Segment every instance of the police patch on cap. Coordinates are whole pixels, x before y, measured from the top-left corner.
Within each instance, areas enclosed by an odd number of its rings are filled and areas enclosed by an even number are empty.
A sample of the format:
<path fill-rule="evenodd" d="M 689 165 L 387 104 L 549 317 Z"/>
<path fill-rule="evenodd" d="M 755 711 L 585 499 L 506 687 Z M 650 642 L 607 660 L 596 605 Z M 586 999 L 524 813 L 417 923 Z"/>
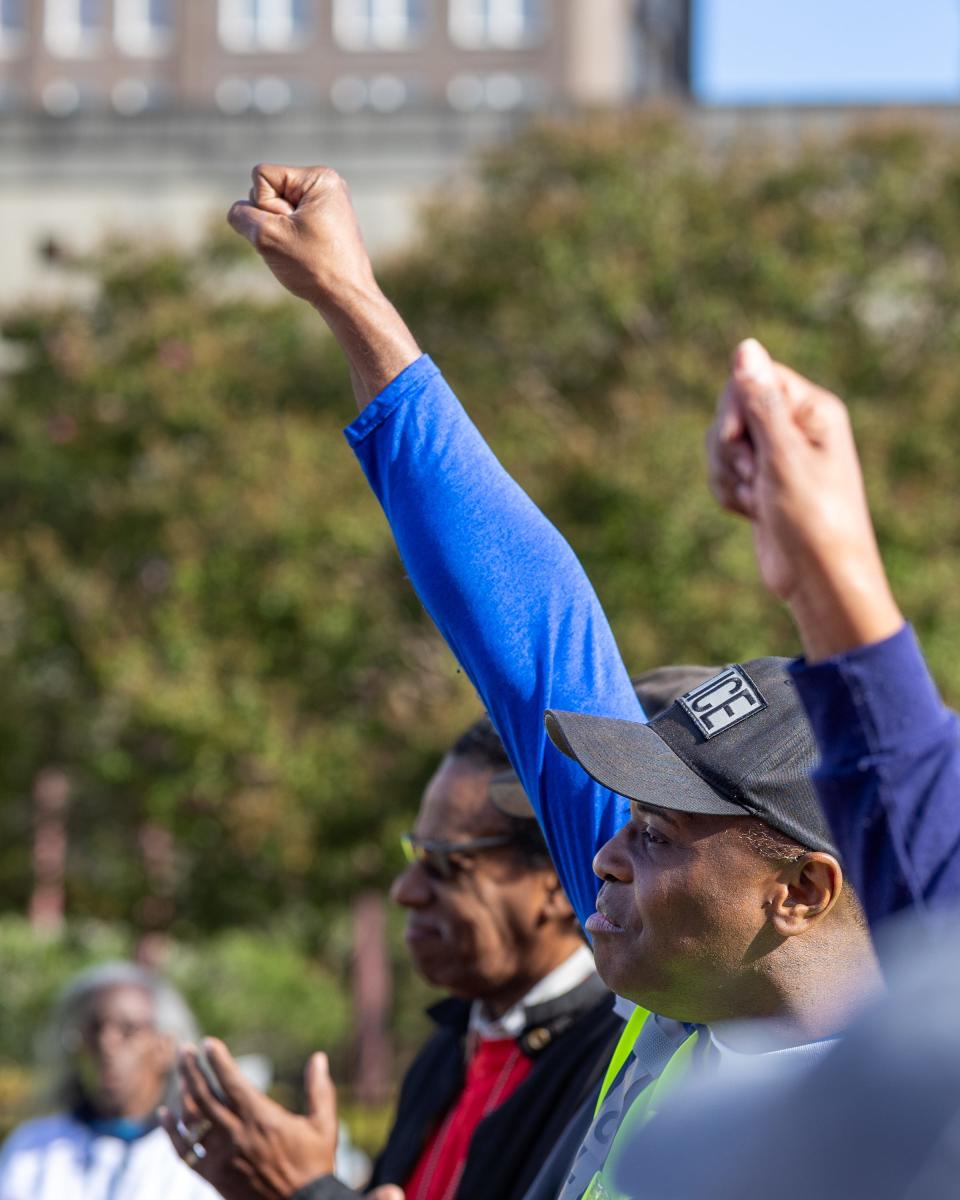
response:
<path fill-rule="evenodd" d="M 689 716 L 706 740 L 712 738 L 767 707 L 767 703 L 744 668 L 738 665 L 731 665 L 709 680 L 678 698 L 677 702 Z"/>

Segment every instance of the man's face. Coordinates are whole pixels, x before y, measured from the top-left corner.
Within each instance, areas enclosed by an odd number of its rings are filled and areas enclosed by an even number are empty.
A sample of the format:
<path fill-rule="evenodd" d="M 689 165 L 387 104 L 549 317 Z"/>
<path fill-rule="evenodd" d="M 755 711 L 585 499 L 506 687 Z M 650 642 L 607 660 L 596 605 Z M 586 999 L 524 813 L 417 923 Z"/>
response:
<path fill-rule="evenodd" d="M 646 807 L 633 802 L 631 820 L 595 855 L 594 870 L 604 882 L 597 900 L 598 913 L 588 920 L 598 969 L 607 986 L 647 1008 L 676 1019 L 704 1023 L 764 1014 L 751 1009 L 764 1003 L 762 983 L 751 968 L 776 942 L 765 916 L 765 902 L 777 873 L 776 864 L 762 860 L 735 828 L 744 818 L 694 815 Z"/>
<path fill-rule="evenodd" d="M 152 1112 L 160 1101 L 167 1073 L 171 1066 L 173 1050 L 170 1039 L 156 1031 L 152 999 L 146 991 L 136 986 L 123 985 L 101 989 L 91 994 L 74 1027 L 65 1032 L 84 1094 L 96 1111 L 104 1117 L 142 1118 Z"/>
<path fill-rule="evenodd" d="M 412 863 L 393 882 L 391 898 L 408 910 L 406 942 L 417 969 L 429 982 L 466 998 L 491 1000 L 511 989 L 512 981 L 527 978 L 538 940 L 544 936 L 541 921 L 546 872 L 531 870 L 508 845 L 468 855 L 453 855 L 451 878 L 442 879 L 428 861 Z M 488 799 L 489 783 L 494 771 L 465 758 L 446 758 L 426 789 L 413 832 L 419 838 L 449 843 L 505 834 L 509 824 Z"/>

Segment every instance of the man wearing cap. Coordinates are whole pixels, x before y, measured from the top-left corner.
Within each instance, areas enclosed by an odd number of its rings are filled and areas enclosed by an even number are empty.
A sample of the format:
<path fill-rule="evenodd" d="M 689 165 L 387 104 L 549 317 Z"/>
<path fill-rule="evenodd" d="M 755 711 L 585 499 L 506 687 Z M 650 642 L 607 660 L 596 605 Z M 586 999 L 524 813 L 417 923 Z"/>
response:
<path fill-rule="evenodd" d="M 348 358 L 361 414 L 346 433 L 388 518 L 412 583 L 482 697 L 537 813 L 562 882 L 594 942 L 600 972 L 620 994 L 661 1015 L 636 1014 L 623 1054 L 615 1055 L 602 1103 L 562 1196 L 614 1196 L 604 1172 L 620 1130 L 628 1131 L 654 1112 L 657 1087 L 697 1061 L 746 1058 L 731 1022 L 764 1018 L 779 1061 L 807 1061 L 817 1053 L 876 979 L 876 963 L 858 908 L 842 887 L 842 872 L 805 777 L 815 750 L 783 661 L 765 660 L 730 669 L 695 690 L 647 729 L 599 602 L 570 548 L 501 468 L 440 376 L 377 287 L 342 182 L 329 171 L 264 166 L 255 170 L 251 199 L 231 209 L 231 223 L 252 241 L 281 282 L 320 310 Z M 543 726 L 543 710 L 551 711 L 550 728 L 563 754 L 550 745 Z"/>
<path fill-rule="evenodd" d="M 601 783 L 634 800 L 632 820 L 596 854 L 594 867 L 603 880 L 595 913 L 587 922 L 601 976 L 615 991 L 672 1020 L 639 1012 L 630 1021 L 637 1038 L 605 1097 L 561 1197 L 630 1195 L 614 1184 L 619 1158 L 671 1089 L 695 1066 L 735 1072 L 804 1067 L 822 1055 L 875 981 L 875 964 L 859 906 L 843 883 L 836 853 L 808 776 L 815 762 L 815 747 L 783 659 L 762 659 L 728 668 L 685 695 L 647 725 L 575 713 L 549 711 L 545 720 L 553 742 Z M 761 1021 L 763 1030 L 739 1028 L 740 1023 Z"/>

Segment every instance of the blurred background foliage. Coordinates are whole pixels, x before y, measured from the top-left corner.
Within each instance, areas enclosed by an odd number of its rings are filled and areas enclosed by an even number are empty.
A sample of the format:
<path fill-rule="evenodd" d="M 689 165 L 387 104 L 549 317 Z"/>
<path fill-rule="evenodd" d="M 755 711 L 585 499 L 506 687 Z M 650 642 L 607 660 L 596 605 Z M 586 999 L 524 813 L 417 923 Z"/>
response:
<path fill-rule="evenodd" d="M 71 924 L 58 942 L 36 943 L 13 916 L 0 929 L 0 1062 L 29 1058 L 27 1031 L 57 983 L 78 965 L 159 931 L 174 939 L 170 964 L 210 1029 L 291 1066 L 316 1044 L 347 1045 L 348 900 L 362 889 L 387 887 L 422 786 L 443 749 L 476 712 L 476 700 L 407 586 L 384 522 L 339 432 L 353 412 L 347 376 L 318 317 L 268 285 L 245 244 L 217 232 L 197 255 L 119 244 L 77 265 L 94 298 L 8 313 L 3 324 L 6 369 L 0 399 L 0 912 L 23 914 L 30 894 L 31 789 L 42 768 L 62 766 L 71 782 L 67 903 Z M 706 147 L 672 118 L 543 126 L 483 160 L 469 193 L 441 197 L 424 215 L 420 243 L 380 272 L 385 286 L 506 463 L 570 539 L 594 579 L 632 671 L 668 661 L 723 661 L 797 649 L 787 618 L 757 587 L 748 529 L 715 510 L 705 486 L 701 443 L 733 344 L 747 334 L 850 401 L 887 564 L 949 697 L 960 697 L 959 509 L 954 500 L 960 392 L 960 146 L 941 132 L 880 125 L 790 154 L 754 141 Z M 422 998 L 396 947 L 398 1028 L 409 1046 L 421 1032 L 415 1013 Z"/>

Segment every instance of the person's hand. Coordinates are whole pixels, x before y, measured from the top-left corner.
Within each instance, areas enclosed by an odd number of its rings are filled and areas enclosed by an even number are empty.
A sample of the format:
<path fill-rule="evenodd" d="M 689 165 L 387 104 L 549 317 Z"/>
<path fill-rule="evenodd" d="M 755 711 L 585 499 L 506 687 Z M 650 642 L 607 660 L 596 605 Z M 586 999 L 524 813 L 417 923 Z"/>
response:
<path fill-rule="evenodd" d="M 182 1111 L 179 1122 L 169 1111 L 160 1115 L 164 1127 L 179 1156 L 228 1200 L 284 1200 L 311 1181 L 333 1172 L 338 1129 L 335 1090 L 324 1053 L 313 1054 L 306 1069 L 307 1115 L 293 1114 L 258 1091 L 242 1074 L 223 1042 L 207 1038 L 204 1044 L 209 1065 L 222 1091 L 223 1099 L 217 1097 L 200 1068 L 195 1048 L 185 1047 L 180 1053 L 179 1070 L 182 1094 Z M 399 1200 L 396 1196 L 385 1195 L 381 1200 Z M 197 1131 L 185 1137 L 184 1130 Z M 195 1144 L 204 1151 L 200 1157 Z"/>
<path fill-rule="evenodd" d="M 758 566 L 766 587 L 789 605 L 800 630 L 808 659 L 814 660 L 891 636 L 903 622 L 890 591 L 870 518 L 859 461 L 846 407 L 836 396 L 772 360 L 760 344 L 750 338 L 736 349 L 732 372 L 707 439 L 711 489 L 722 505 L 752 520 Z"/>
<path fill-rule="evenodd" d="M 253 169 L 249 199 L 235 202 L 227 215 L 230 225 L 249 240 L 284 287 L 324 311 L 350 304 L 355 297 L 377 294 L 378 289 L 345 181 L 335 171 L 322 167 L 292 167 L 262 163 Z"/>
<path fill-rule="evenodd" d="M 863 488 L 859 463 L 845 406 L 835 395 L 813 384 L 782 365 L 773 362 L 759 343 L 751 338 L 736 347 L 729 380 L 720 399 L 717 416 L 707 436 L 711 486 L 721 505 L 752 520 L 758 563 L 766 588 L 789 603 L 811 565 L 827 562 L 841 551 L 860 555 L 867 546 L 875 553 L 875 543 Z"/>
<path fill-rule="evenodd" d="M 262 164 L 255 167 L 248 199 L 235 202 L 227 214 L 230 225 L 251 242 L 280 283 L 295 295 L 312 303 L 323 316 L 347 357 L 358 406 L 362 409 L 421 354 L 408 328 L 378 287 L 346 184 L 336 172 L 324 167 L 296 167 Z"/>

